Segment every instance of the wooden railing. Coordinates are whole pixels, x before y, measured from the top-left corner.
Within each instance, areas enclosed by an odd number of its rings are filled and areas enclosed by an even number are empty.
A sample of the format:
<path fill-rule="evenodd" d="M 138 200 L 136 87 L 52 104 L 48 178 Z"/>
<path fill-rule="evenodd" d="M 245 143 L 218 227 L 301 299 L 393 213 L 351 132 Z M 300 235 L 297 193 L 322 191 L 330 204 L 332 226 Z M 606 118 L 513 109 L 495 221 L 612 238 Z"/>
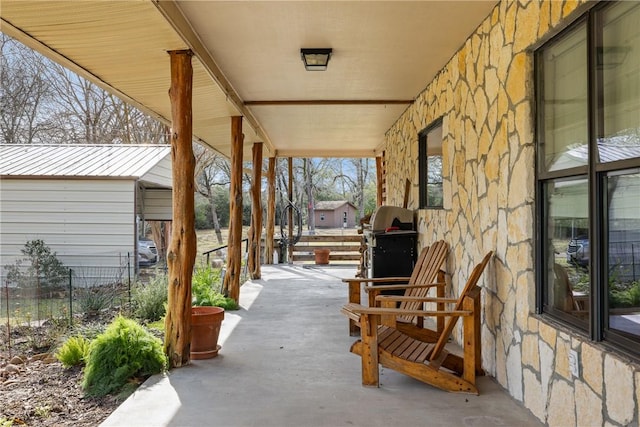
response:
<path fill-rule="evenodd" d="M 361 249 L 362 235 L 305 235 L 301 236 L 300 240 L 293 248 L 293 261 L 315 261 L 314 250 L 319 249 L 326 249 L 330 250 L 330 256 L 329 261 L 348 261 L 359 262 L 361 257 Z"/>

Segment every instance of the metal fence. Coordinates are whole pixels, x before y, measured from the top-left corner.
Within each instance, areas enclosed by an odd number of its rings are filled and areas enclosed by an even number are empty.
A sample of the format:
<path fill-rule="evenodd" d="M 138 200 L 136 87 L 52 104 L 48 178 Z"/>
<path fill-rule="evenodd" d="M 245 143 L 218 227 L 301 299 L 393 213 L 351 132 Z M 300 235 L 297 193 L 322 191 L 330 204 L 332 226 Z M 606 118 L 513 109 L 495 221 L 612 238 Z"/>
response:
<path fill-rule="evenodd" d="M 609 275 L 617 280 L 628 282 L 635 282 L 640 280 L 640 241 L 616 243 L 609 243 Z"/>
<path fill-rule="evenodd" d="M 118 312 L 127 316 L 134 315 L 136 292 L 146 287 L 160 275 L 166 275 L 166 265 L 160 264 L 148 268 L 138 269 L 138 273 L 134 274 L 131 257 L 123 257 L 120 265 L 113 267 L 97 266 L 63 267 L 54 274 L 40 271 L 28 262 L 21 263 L 18 270 L 13 271 L 5 265 L 0 271 L 0 351 L 16 349 L 16 344 L 26 336 L 35 341 L 31 348 L 48 351 L 46 344 L 51 344 L 72 327 L 90 328 L 111 320 L 113 314 Z M 58 333 L 58 336 L 44 337 L 39 335 L 51 332 Z M 242 279 L 246 281 L 246 266 Z"/>
<path fill-rule="evenodd" d="M 28 265 L 22 267 L 25 272 L 18 280 L 3 276 L 3 285 L 0 289 L 0 324 L 6 324 L 8 328 L 21 325 L 40 325 L 49 321 L 61 321 L 73 323 L 74 318 L 98 315 L 102 311 L 120 308 L 124 311 L 130 306 L 132 278 L 130 274 L 129 261 L 118 267 L 79 267 L 67 269 L 54 280 L 38 274 L 33 274 Z"/>

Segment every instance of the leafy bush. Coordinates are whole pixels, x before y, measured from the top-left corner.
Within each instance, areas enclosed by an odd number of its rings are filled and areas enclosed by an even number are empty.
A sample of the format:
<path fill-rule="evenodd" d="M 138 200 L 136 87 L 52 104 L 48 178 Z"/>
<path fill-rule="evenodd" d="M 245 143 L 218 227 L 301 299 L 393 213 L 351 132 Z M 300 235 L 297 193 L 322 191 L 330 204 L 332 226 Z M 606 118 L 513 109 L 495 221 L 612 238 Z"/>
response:
<path fill-rule="evenodd" d="M 56 358 L 67 368 L 83 364 L 88 353 L 90 342 L 85 338 L 81 336 L 74 336 L 67 339 L 55 355 Z"/>
<path fill-rule="evenodd" d="M 128 380 L 134 377 L 146 377 L 163 371 L 167 366 L 167 360 L 163 350 L 161 340 L 153 336 L 139 324 L 133 320 L 118 316 L 107 328 L 104 333 L 100 335 L 91 343 L 86 361 L 82 386 L 89 396 L 101 396 L 119 391 L 126 385 Z"/>
<path fill-rule="evenodd" d="M 610 283 L 609 300 L 610 307 L 613 308 L 640 307 L 640 281 L 636 281 L 628 284 Z"/>
<path fill-rule="evenodd" d="M 239 308 L 237 303 L 232 299 L 225 296 L 220 292 L 216 290 L 220 285 L 221 278 L 220 275 L 220 269 L 216 269 L 209 266 L 197 267 L 192 278 L 192 306 L 215 306 L 224 308 L 226 310 L 236 310 Z"/>
<path fill-rule="evenodd" d="M 168 297 L 168 278 L 166 274 L 162 273 L 158 273 L 148 284 L 137 283 L 132 289 L 132 296 L 133 312 L 136 317 L 140 319 L 152 322 L 161 319 L 165 314 L 166 309 L 165 307 Z"/>

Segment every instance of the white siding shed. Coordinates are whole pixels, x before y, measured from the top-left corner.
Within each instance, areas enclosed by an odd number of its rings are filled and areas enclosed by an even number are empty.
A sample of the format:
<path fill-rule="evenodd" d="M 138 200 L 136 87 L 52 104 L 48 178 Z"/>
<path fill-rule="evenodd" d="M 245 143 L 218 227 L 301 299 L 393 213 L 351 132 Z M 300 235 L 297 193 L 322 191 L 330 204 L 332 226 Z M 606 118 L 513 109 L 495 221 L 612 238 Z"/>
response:
<path fill-rule="evenodd" d="M 148 220 L 171 220 L 171 162 L 170 147 L 165 145 L 32 145 L 0 144 L 0 266 L 4 267 L 23 257 L 21 251 L 27 241 L 42 239 L 66 266 L 94 282 L 99 281 L 99 276 L 120 270 L 124 275 L 127 257 L 131 257 L 131 267 L 135 269 L 137 235 L 136 228 L 137 219 Z"/>

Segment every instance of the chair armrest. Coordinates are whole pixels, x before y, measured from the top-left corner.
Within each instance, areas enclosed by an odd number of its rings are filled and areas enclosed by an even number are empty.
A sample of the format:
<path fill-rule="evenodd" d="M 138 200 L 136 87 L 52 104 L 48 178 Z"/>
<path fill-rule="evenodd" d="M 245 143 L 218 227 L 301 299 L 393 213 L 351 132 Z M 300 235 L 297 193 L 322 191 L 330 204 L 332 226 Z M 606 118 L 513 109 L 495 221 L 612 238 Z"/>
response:
<path fill-rule="evenodd" d="M 406 283 L 410 281 L 410 277 L 386 277 L 382 278 L 352 278 L 342 279 L 342 282 L 347 283 L 384 283 L 391 282 Z"/>
<path fill-rule="evenodd" d="M 416 289 L 423 288 L 441 287 L 446 286 L 446 282 L 436 282 L 438 283 L 426 284 L 421 284 L 389 285 L 383 285 L 367 286 L 364 288 L 366 292 L 373 291 L 396 290 Z"/>
<path fill-rule="evenodd" d="M 466 310 L 451 310 L 439 311 L 415 310 L 391 308 L 371 307 L 366 307 L 359 304 L 347 304 L 341 309 L 347 312 L 351 312 L 368 315 L 381 315 L 402 316 L 435 317 L 458 316 L 471 316 L 474 312 Z"/>
<path fill-rule="evenodd" d="M 376 301 L 380 301 L 387 300 L 385 301 L 404 302 L 423 302 L 446 303 L 455 303 L 459 300 L 455 298 L 445 298 L 431 297 L 407 296 L 385 295 L 380 295 L 376 297 Z"/>

